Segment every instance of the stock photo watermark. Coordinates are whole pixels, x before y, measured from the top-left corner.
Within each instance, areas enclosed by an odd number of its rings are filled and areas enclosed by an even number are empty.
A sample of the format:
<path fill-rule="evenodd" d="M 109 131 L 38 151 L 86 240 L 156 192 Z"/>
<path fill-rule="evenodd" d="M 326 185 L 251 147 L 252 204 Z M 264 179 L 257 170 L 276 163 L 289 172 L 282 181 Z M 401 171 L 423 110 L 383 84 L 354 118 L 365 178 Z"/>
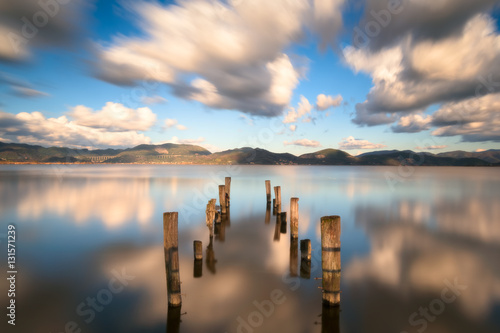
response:
<path fill-rule="evenodd" d="M 237 316 L 236 321 L 237 322 L 236 333 L 252 333 L 264 324 L 266 319 L 268 319 L 275 313 L 277 306 L 284 304 L 287 300 L 285 293 L 282 289 L 273 289 L 270 293 L 268 298 L 264 300 L 254 300 L 251 307 L 256 309 L 246 314 Z M 281 281 L 287 286 L 290 291 L 295 292 L 301 287 L 301 278 L 298 276 L 292 276 L 287 272 L 282 275 Z M 311 274 L 317 271 L 318 267 L 321 267 L 321 251 L 312 251 L 310 265 L 310 270 Z M 302 261 L 301 265 L 306 262 Z"/>
<path fill-rule="evenodd" d="M 16 324 L 16 281 L 18 272 L 16 264 L 16 229 L 15 225 L 11 224 L 7 227 L 8 230 L 6 235 L 7 237 L 7 269 L 6 273 L 7 277 L 8 285 L 7 295 L 9 300 L 7 308 L 7 320 L 8 324 L 15 326 Z"/>
<path fill-rule="evenodd" d="M 386 8 L 378 11 L 372 10 L 370 12 L 371 19 L 366 22 L 363 27 L 357 25 L 354 29 L 353 44 L 359 48 L 363 48 L 369 45 L 370 41 L 380 35 L 383 29 L 388 27 L 391 24 L 393 16 L 397 15 L 403 12 L 405 3 L 411 0 L 390 0 L 387 4 Z"/>
<path fill-rule="evenodd" d="M 447 278 L 444 282 L 445 288 L 443 288 L 439 297 L 434 299 L 429 302 L 428 306 L 422 306 L 416 311 L 411 314 L 408 319 L 409 324 L 416 329 L 416 332 L 423 333 L 428 327 L 429 323 L 435 322 L 438 316 L 439 316 L 446 310 L 446 306 L 456 301 L 459 296 L 468 288 L 468 286 L 459 282 L 457 276 L 451 283 Z M 406 331 L 402 331 L 399 333 L 411 333 Z"/>
<path fill-rule="evenodd" d="M 34 13 L 31 17 L 24 16 L 20 18 L 22 25 L 19 33 L 9 32 L 7 36 L 14 51 L 18 54 L 22 53 L 22 48 L 24 47 L 40 33 L 38 32 L 49 24 L 50 20 L 59 14 L 62 6 L 66 5 L 73 0 L 39 0 L 37 3 L 40 9 Z"/>
<path fill-rule="evenodd" d="M 100 289 L 95 295 L 95 297 L 88 297 L 83 301 L 77 305 L 75 312 L 85 324 L 89 324 L 94 321 L 98 313 L 102 312 L 113 300 L 116 295 L 122 292 L 129 285 L 130 281 L 134 280 L 135 276 L 127 274 L 126 268 L 122 268 L 121 272 L 115 269 L 111 271 L 112 277 L 108 282 L 107 287 Z M 82 329 L 76 321 L 67 321 L 64 326 L 64 330 L 56 333 L 81 333 Z"/>

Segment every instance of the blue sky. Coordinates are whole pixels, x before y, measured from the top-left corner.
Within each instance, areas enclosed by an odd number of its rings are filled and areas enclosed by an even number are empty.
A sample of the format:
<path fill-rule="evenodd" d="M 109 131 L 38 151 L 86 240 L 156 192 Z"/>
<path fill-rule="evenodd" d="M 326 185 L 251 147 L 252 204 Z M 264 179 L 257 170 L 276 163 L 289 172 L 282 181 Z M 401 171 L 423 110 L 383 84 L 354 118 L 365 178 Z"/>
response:
<path fill-rule="evenodd" d="M 354 154 L 381 149 L 407 149 L 435 152 L 500 148 L 500 39 L 496 1 L 445 0 L 438 9 L 432 1 L 394 0 L 387 1 L 363 0 L 349 2 L 342 0 L 277 0 L 271 3 L 261 0 L 157 2 L 46 0 L 48 11 L 36 1 L 27 0 L 25 5 L 5 4 L 0 15 L 0 141 L 89 148 L 129 147 L 142 143 L 194 143 L 216 151 L 246 146 L 259 147 L 273 151 L 300 154 L 327 148 L 339 148 Z M 34 36 L 27 36 L 24 18 L 38 27 Z M 12 37 L 24 40 L 14 49 Z"/>

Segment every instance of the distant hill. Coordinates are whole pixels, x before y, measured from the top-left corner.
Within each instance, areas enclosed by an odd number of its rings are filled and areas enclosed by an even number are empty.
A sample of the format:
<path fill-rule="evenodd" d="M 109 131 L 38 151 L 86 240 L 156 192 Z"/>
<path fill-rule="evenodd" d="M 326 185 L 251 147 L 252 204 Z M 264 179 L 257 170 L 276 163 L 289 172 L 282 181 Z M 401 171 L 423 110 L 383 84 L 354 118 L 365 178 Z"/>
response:
<path fill-rule="evenodd" d="M 443 157 L 462 158 L 478 158 L 486 161 L 492 163 L 500 163 L 500 150 L 486 150 L 488 151 L 479 152 L 475 152 L 455 151 L 437 154 L 437 156 Z"/>
<path fill-rule="evenodd" d="M 357 164 L 358 159 L 343 151 L 334 149 L 325 149 L 314 153 L 304 154 L 299 156 L 300 164 L 323 165 L 350 165 Z"/>
<path fill-rule="evenodd" d="M 207 164 L 224 165 L 229 164 L 254 165 L 390 165 L 394 166 L 403 165 L 442 166 L 500 166 L 500 150 L 494 150 L 478 153 L 452 152 L 435 155 L 430 153 L 416 153 L 408 150 L 404 151 L 391 150 L 367 153 L 357 156 L 353 156 L 343 151 L 335 149 L 326 149 L 298 156 L 288 153 L 274 153 L 264 149 L 247 147 L 212 153 L 200 146 L 183 144 L 140 145 L 132 148 L 124 149 L 102 149 L 98 150 L 76 149 L 61 147 L 45 147 L 33 145 L 0 142 L 0 163 L 128 163 L 151 164 Z"/>

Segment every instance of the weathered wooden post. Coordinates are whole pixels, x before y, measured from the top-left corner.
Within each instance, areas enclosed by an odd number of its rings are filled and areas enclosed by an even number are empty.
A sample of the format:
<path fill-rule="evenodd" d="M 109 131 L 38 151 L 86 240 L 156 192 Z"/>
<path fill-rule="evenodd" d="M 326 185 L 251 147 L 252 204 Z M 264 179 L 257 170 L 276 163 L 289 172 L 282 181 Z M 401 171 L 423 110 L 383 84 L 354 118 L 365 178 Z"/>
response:
<path fill-rule="evenodd" d="M 225 196 L 225 185 L 219 185 L 219 198 L 221 213 L 224 214 L 226 213 L 226 209 Z"/>
<path fill-rule="evenodd" d="M 305 239 L 300 241 L 301 260 L 300 273 L 301 278 L 308 279 L 310 279 L 311 273 L 311 243 L 309 239 Z"/>
<path fill-rule="evenodd" d="M 298 238 L 298 217 L 299 219 L 298 212 L 298 204 L 299 198 L 291 198 L 290 205 L 290 225 L 291 237 L 294 238 Z"/>
<path fill-rule="evenodd" d="M 265 224 L 269 224 L 270 222 L 270 216 L 271 212 L 270 211 L 271 207 L 269 206 L 271 206 L 269 202 L 266 205 L 266 211 L 265 220 Z"/>
<path fill-rule="evenodd" d="M 341 260 L 340 251 L 341 245 L 340 241 L 341 225 L 341 220 L 339 216 L 327 216 L 321 218 L 321 233 L 322 255 L 322 276 L 323 298 L 323 303 L 330 306 L 338 306 L 340 303 L 340 290 Z"/>
<path fill-rule="evenodd" d="M 202 241 L 196 240 L 193 243 L 194 259 L 197 260 L 201 260 L 203 259 L 202 246 Z"/>
<path fill-rule="evenodd" d="M 227 199 L 225 203 L 226 203 L 226 207 L 229 207 L 230 203 L 230 191 L 231 181 L 231 177 L 225 177 L 225 193 L 227 194 L 226 199 Z"/>
<path fill-rule="evenodd" d="M 287 219 L 286 212 L 282 212 L 278 214 L 281 216 L 281 229 L 280 229 L 282 234 L 286 234 L 287 230 Z"/>
<path fill-rule="evenodd" d="M 311 260 L 311 243 L 310 239 L 305 239 L 300 241 L 301 258 L 308 260 Z"/>
<path fill-rule="evenodd" d="M 168 212 L 163 214 L 164 236 L 164 250 L 166 270 L 167 282 L 168 304 L 171 306 L 181 306 L 182 301 L 181 298 L 180 277 L 179 268 L 178 243 L 178 212 Z"/>
<path fill-rule="evenodd" d="M 339 321 L 340 313 L 340 307 L 336 306 L 337 307 L 333 307 L 323 304 L 322 308 L 321 323 L 321 333 L 340 333 L 340 319 Z"/>
<path fill-rule="evenodd" d="M 276 221 L 274 237 L 274 241 L 280 241 L 280 237 L 281 221 L 281 214 L 277 214 L 276 217 Z"/>
<path fill-rule="evenodd" d="M 179 306 L 172 306 L 168 306 L 166 331 L 170 333 L 178 333 L 180 332 L 181 312 L 181 307 Z"/>
<path fill-rule="evenodd" d="M 298 275 L 298 239 L 294 238 L 292 238 L 290 244 L 290 264 L 289 262 L 290 276 L 294 277 Z"/>
<path fill-rule="evenodd" d="M 193 277 L 198 278 L 202 276 L 202 257 L 203 259 L 202 241 L 196 240 L 193 242 L 194 262 L 194 268 Z"/>
<path fill-rule="evenodd" d="M 266 192 L 266 197 L 267 203 L 270 203 L 271 201 L 271 185 L 270 180 L 266 180 L 265 182 Z"/>
<path fill-rule="evenodd" d="M 273 216 L 276 216 L 276 199 L 273 199 L 273 205 L 272 212 Z"/>
<path fill-rule="evenodd" d="M 227 221 L 227 214 L 225 214 L 221 216 L 221 223 L 218 224 L 219 227 L 218 232 L 216 235 L 216 240 L 218 240 L 220 242 L 224 242 L 225 240 L 225 233 Z"/>
<path fill-rule="evenodd" d="M 276 201 L 275 203 L 276 207 L 277 214 L 281 212 L 281 187 L 279 186 L 275 186 L 274 188 Z"/>
<path fill-rule="evenodd" d="M 213 228 L 215 217 L 216 212 L 215 209 L 215 205 L 216 199 L 210 199 L 207 205 L 206 212 L 206 222 L 208 229 L 209 227 L 210 236 L 213 236 Z"/>
<path fill-rule="evenodd" d="M 215 258 L 215 255 L 213 247 L 213 237 L 210 237 L 209 245 L 207 246 L 206 253 L 206 263 L 207 267 L 212 274 L 214 274 L 216 273 L 216 269 L 215 265 L 217 261 Z"/>

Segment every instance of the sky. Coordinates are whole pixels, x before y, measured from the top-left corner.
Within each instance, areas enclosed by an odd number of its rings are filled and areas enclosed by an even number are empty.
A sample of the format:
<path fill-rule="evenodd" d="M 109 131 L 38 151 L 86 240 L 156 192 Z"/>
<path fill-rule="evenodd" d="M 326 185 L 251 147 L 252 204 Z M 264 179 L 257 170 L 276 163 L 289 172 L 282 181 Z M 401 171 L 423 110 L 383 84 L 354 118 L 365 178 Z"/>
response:
<path fill-rule="evenodd" d="M 500 2 L 495 0 L 214 0 L 145 1 L 119 0 L 0 0 L 0 141 L 79 148 L 127 148 L 142 144 L 185 143 L 200 145 L 213 152 L 242 147 L 257 147 L 276 152 L 288 152 L 298 155 L 328 148 L 341 149 L 354 155 L 375 150 L 409 149 L 436 153 L 455 150 L 476 151 L 500 148 Z"/>

